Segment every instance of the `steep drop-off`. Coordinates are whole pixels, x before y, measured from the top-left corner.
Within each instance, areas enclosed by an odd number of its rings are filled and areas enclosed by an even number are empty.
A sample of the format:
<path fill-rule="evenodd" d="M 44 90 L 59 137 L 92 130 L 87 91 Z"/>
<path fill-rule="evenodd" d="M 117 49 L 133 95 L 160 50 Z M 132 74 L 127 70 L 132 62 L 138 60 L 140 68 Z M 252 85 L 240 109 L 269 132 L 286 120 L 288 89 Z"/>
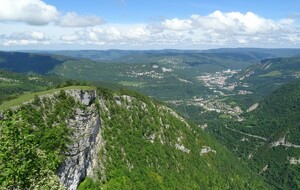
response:
<path fill-rule="evenodd" d="M 198 127 L 187 121 L 171 109 L 144 96 L 129 91 L 111 92 L 104 89 L 98 89 L 97 91 L 67 90 L 37 97 L 32 101 L 11 111 L 5 112 L 0 122 L 0 143 L 1 147 L 0 164 L 1 173 L 0 182 L 2 188 L 26 189 L 45 189 L 49 188 L 62 189 L 189 189 L 269 189 L 266 184 L 245 166 L 237 161 L 229 151 L 204 132 Z"/>
<path fill-rule="evenodd" d="M 68 90 L 65 92 L 73 97 L 83 105 L 86 106 L 85 109 L 76 108 L 72 116 L 67 122 L 68 126 L 73 132 L 71 136 L 72 140 L 72 143 L 68 145 L 68 150 L 64 154 L 65 158 L 59 169 L 58 175 L 61 181 L 67 189 L 71 190 L 76 189 L 78 185 L 87 175 L 92 176 L 94 175 L 94 170 L 97 166 L 97 153 L 101 147 L 102 139 L 100 132 L 101 125 L 99 112 L 97 108 L 93 102 L 96 98 L 96 91 L 92 91 Z"/>

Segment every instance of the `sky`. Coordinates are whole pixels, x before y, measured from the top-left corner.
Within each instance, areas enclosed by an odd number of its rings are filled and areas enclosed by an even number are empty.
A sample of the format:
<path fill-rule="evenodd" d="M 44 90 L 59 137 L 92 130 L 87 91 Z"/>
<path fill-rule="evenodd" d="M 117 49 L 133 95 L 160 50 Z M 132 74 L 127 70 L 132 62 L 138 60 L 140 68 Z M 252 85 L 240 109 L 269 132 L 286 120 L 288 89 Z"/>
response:
<path fill-rule="evenodd" d="M 300 48 L 300 0 L 294 0 L 164 0 L 86 0 L 82 1 L 76 0 L 0 0 L 0 50 L 59 50 L 68 49 L 72 50 L 87 49 L 199 49 L 246 47 L 283 48 Z"/>

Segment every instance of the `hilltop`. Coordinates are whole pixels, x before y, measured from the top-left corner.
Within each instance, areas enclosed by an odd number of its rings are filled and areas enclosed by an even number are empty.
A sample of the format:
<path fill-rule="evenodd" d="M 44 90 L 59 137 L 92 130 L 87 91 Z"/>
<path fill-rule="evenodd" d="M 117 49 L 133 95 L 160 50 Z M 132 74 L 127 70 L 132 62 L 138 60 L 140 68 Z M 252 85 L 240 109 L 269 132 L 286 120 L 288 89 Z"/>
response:
<path fill-rule="evenodd" d="M 199 189 L 215 188 L 220 189 L 228 188 L 233 189 L 268 189 L 268 186 L 244 165 L 238 162 L 228 150 L 206 134 L 199 128 L 186 120 L 171 109 L 142 95 L 128 91 L 111 92 L 106 89 L 90 90 L 71 87 L 67 89 L 59 89 L 58 93 L 54 92 L 44 93 L 40 96 L 35 96 L 34 100 L 12 111 L 4 112 L 1 122 L 1 162 L 0 167 L 2 171 L 0 178 L 1 186 L 11 188 L 45 188 L 49 187 L 75 189 L 83 179 L 78 189 L 84 189 L 88 187 L 96 189 L 100 187 L 104 189 L 120 188 L 131 189 L 172 189 L 176 188 Z M 19 131 L 18 152 L 11 154 L 10 149 L 15 145 L 10 143 L 15 137 L 11 136 L 14 131 Z M 26 162 L 18 162 L 19 158 L 25 158 Z"/>

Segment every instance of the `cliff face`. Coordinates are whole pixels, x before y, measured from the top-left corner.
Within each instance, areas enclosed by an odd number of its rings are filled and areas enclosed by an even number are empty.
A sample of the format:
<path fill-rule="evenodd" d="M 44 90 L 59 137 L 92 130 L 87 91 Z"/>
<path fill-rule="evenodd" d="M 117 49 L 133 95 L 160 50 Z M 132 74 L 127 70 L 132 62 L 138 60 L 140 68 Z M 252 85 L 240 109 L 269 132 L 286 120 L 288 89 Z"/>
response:
<path fill-rule="evenodd" d="M 68 121 L 68 126 L 72 129 L 73 133 L 71 137 L 73 143 L 68 146 L 69 150 L 65 154 L 66 158 L 62 165 L 61 165 L 59 169 L 58 174 L 63 185 L 69 190 L 75 190 L 79 184 L 87 175 L 94 176 L 94 171 L 97 167 L 97 153 L 103 141 L 100 132 L 101 128 L 101 124 L 100 115 L 94 101 L 98 101 L 96 98 L 96 91 L 87 91 L 73 90 L 69 90 L 65 92 L 70 95 L 86 107 L 82 109 L 76 108 L 74 115 Z"/>

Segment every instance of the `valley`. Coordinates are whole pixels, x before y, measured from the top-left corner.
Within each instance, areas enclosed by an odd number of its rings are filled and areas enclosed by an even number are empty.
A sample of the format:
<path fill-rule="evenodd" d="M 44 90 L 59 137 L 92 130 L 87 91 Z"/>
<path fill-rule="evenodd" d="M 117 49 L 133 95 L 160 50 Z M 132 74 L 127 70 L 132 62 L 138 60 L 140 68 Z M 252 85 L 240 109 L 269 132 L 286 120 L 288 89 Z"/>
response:
<path fill-rule="evenodd" d="M 160 1 L 119 0 L 99 1 L 94 0 L 76 1 L 42 0 L 0 0 L 0 190 L 300 190 L 300 0 L 271 1 L 251 0 L 206 1 L 184 0 Z"/>
<path fill-rule="evenodd" d="M 241 164 L 235 171 L 247 178 L 245 186 L 253 188 L 257 185 L 267 189 L 298 189 L 299 149 L 299 127 L 300 120 L 297 115 L 297 108 L 299 104 L 298 93 L 299 84 L 297 74 L 300 70 L 298 57 L 258 59 L 253 52 L 233 53 L 212 53 L 208 54 L 200 52 L 126 52 L 122 52 L 116 57 L 108 56 L 106 62 L 60 55 L 45 55 L 49 58 L 62 61 L 45 72 L 44 67 L 42 71 L 30 70 L 19 72 L 17 65 L 8 67 L 10 58 L 3 67 L 12 71 L 2 70 L 0 74 L 0 84 L 4 87 L 0 97 L 2 102 L 0 109 L 5 110 L 25 102 L 34 103 L 38 95 L 43 100 L 43 94 L 49 94 L 78 89 L 85 90 L 98 89 L 100 105 L 101 122 L 109 126 L 116 126 L 116 129 L 105 129 L 102 133 L 102 138 L 118 144 L 109 144 L 111 153 L 105 147 L 99 160 L 110 158 L 111 165 L 105 165 L 106 160 L 101 160 L 101 168 L 110 168 L 104 174 L 101 169 L 98 178 L 93 174 L 85 179 L 81 186 L 89 184 L 106 188 L 126 183 L 129 189 L 136 187 L 142 188 L 147 186 L 144 178 L 139 186 L 130 180 L 136 179 L 132 172 L 135 167 L 135 158 L 126 159 L 112 156 L 122 155 L 126 157 L 132 150 L 120 145 L 120 141 L 130 144 L 136 142 L 124 140 L 122 136 L 110 136 L 114 133 L 118 134 L 123 133 L 137 140 L 141 134 L 146 137 L 141 148 L 149 141 L 155 147 L 163 146 L 160 151 L 171 151 L 164 146 L 168 144 L 176 150 L 188 155 L 199 154 L 199 171 L 206 167 L 202 159 L 206 156 L 210 157 L 205 163 L 209 167 L 215 164 L 217 169 L 224 160 L 227 168 L 234 159 L 240 160 Z M 181 177 L 174 173 L 174 179 L 169 179 L 170 176 L 164 174 L 166 168 L 170 168 L 170 163 L 165 163 L 164 159 L 149 162 L 149 153 L 155 153 L 150 146 L 150 152 L 145 152 L 148 165 L 145 175 L 155 174 L 155 179 L 165 179 L 148 182 L 162 187 L 175 187 L 167 180 L 178 180 Z M 228 183 L 227 178 L 220 182 L 214 181 L 216 177 L 220 178 L 222 170 L 210 169 L 209 179 L 194 177 L 195 183 L 188 188 L 201 187 L 222 187 L 229 186 L 233 189 L 239 189 L 243 186 L 242 181 L 237 180 L 235 185 Z M 179 132 L 179 127 L 169 132 L 169 127 L 178 125 L 164 120 L 162 116 L 167 111 L 170 115 L 165 118 L 174 117 L 191 131 Z M 167 154 L 168 160 L 175 158 L 174 162 L 177 172 L 191 166 L 179 166 L 185 161 L 177 161 L 180 157 L 174 153 L 173 157 Z M 248 176 L 261 176 L 262 183 L 249 185 Z M 134 90 L 147 95 L 156 100 L 152 104 L 148 98 L 126 89 Z M 145 127 L 145 131 L 128 131 L 124 126 L 134 129 L 139 126 Z M 115 164 L 122 166 L 125 170 L 112 169 Z M 240 59 L 246 54 L 254 54 L 252 58 Z M 143 103 L 133 103 L 137 96 Z M 282 179 L 281 172 L 285 173 L 290 177 Z M 159 102 L 169 108 L 158 106 L 155 102 Z M 200 142 L 197 152 L 193 147 Z M 222 157 L 231 154 L 229 160 Z M 23 63 L 31 65 L 30 59 Z M 9 53 L 4 59 L 15 54 Z M 221 153 L 220 161 L 215 160 Z M 97 87 L 83 87 L 87 85 L 92 85 Z M 181 134 L 175 137 L 172 133 Z M 223 149 L 229 152 L 220 153 Z M 151 109 L 151 117 L 147 117 Z M 249 171 L 249 175 L 241 173 Z M 84 114 L 78 111 L 74 114 Z M 190 139 L 187 145 L 185 139 Z M 117 118 L 113 122 L 110 118 Z M 141 167 L 145 164 L 137 163 Z M 40 54 L 34 57 L 44 56 Z M 206 139 L 209 143 L 203 143 Z M 117 161 L 122 159 L 124 163 Z M 81 56 L 86 55 L 81 52 Z"/>

